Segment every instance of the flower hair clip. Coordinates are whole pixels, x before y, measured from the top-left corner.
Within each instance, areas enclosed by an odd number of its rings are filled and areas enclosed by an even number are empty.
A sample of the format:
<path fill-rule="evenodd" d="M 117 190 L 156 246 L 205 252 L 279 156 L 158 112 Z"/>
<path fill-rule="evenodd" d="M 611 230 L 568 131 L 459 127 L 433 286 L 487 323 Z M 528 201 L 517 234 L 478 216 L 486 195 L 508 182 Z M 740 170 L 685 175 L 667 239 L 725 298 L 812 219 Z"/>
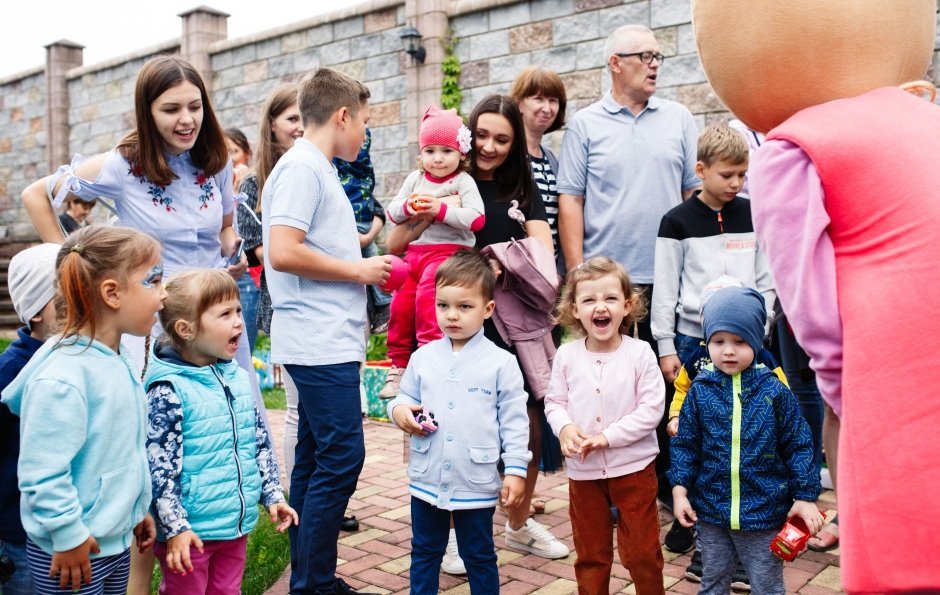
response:
<path fill-rule="evenodd" d="M 472 136 L 470 130 L 465 125 L 461 125 L 457 133 L 456 138 L 459 150 L 464 156 L 470 151 Z"/>

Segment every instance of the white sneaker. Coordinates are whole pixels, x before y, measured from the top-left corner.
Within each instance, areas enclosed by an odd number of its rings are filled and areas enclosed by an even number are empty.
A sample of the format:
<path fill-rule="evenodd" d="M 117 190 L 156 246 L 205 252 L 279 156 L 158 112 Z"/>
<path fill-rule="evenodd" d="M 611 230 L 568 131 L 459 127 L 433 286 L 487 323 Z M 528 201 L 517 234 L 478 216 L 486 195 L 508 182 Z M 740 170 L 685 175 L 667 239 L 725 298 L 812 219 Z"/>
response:
<path fill-rule="evenodd" d="M 505 546 L 510 549 L 527 552 L 548 559 L 565 558 L 569 553 L 569 548 L 552 535 L 545 527 L 530 517 L 523 527 L 516 531 L 512 530 L 508 520 L 505 527 Z"/>
<path fill-rule="evenodd" d="M 382 390 L 378 394 L 379 399 L 391 399 L 397 396 L 400 391 L 400 385 L 405 369 L 394 366 L 391 366 L 387 374 L 386 382 Z"/>
<path fill-rule="evenodd" d="M 467 573 L 463 560 L 459 557 L 455 529 L 450 529 L 447 546 L 441 564 L 441 570 L 447 574 L 456 575 L 466 575 Z"/>

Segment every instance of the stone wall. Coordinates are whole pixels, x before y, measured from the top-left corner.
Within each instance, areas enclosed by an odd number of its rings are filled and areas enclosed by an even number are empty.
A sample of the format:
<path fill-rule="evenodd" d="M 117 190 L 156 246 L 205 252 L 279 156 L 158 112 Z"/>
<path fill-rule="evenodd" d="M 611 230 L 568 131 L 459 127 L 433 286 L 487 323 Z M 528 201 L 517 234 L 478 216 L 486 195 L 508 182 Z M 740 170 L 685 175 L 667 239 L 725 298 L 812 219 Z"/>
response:
<path fill-rule="evenodd" d="M 558 71 L 565 83 L 569 98 L 569 116 L 609 90 L 610 80 L 604 69 L 603 46 L 608 33 L 622 24 L 637 23 L 652 27 L 666 57 L 658 83 L 658 95 L 685 103 L 692 111 L 699 126 L 729 116 L 706 82 L 696 51 L 690 20 L 690 0 L 368 0 L 335 12 L 238 39 L 224 40 L 224 14 L 202 8 L 181 15 L 185 21 L 193 12 L 221 20 L 214 43 L 186 50 L 208 59 L 212 100 L 224 127 L 239 126 L 255 143 L 259 111 L 269 91 L 280 81 L 297 81 L 320 66 L 333 66 L 366 83 L 372 94 L 371 122 L 378 197 L 386 198 L 396 193 L 406 173 L 415 167 L 417 121 L 433 91 L 442 52 L 447 32 L 427 24 L 426 15 L 435 10 L 446 15 L 462 67 L 463 113 L 468 114 L 477 101 L 491 92 L 505 93 L 520 70 L 531 63 Z M 53 170 L 59 163 L 49 163 L 46 69 L 38 68 L 0 80 L 0 242 L 35 237 L 18 197 L 27 184 Z M 105 63 L 68 70 L 68 153 L 91 154 L 110 149 L 133 125 L 133 85 L 140 66 L 154 54 L 182 52 L 179 38 Z M 405 24 L 421 27 L 428 53 L 427 64 L 418 67 L 401 50 L 399 33 Z M 940 69 L 933 66 L 927 76 L 940 85 Z M 558 149 L 563 132 L 552 133 L 549 144 Z M 940 50 L 936 51 L 934 63 L 940 62 Z"/>
<path fill-rule="evenodd" d="M 134 127 L 135 119 L 133 99 L 137 73 L 146 61 L 160 54 L 179 54 L 179 43 L 175 40 L 137 52 L 133 55 L 91 67 L 74 69 L 68 74 L 69 108 L 69 142 L 71 153 L 88 156 L 111 150 L 127 132 Z"/>
<path fill-rule="evenodd" d="M 568 117 L 597 99 L 610 88 L 610 78 L 604 67 L 603 47 L 607 37 L 614 29 L 626 24 L 642 24 L 653 29 L 666 60 L 661 68 L 656 95 L 682 102 L 691 109 L 700 128 L 712 120 L 727 117 L 727 112 L 708 84 L 698 58 L 691 26 L 689 0 L 529 0 L 522 2 L 497 6 L 457 16 L 451 21 L 452 33 L 458 40 L 456 52 L 462 63 L 461 83 L 464 93 L 462 108 L 467 114 L 479 100 L 491 93 L 507 93 L 514 78 L 524 67 L 531 64 L 557 71 L 565 84 L 568 100 Z M 563 132 L 556 132 L 548 142 L 558 148 Z"/>
<path fill-rule="evenodd" d="M 355 14 L 332 21 L 320 18 L 244 39 L 217 43 L 211 50 L 213 100 L 223 127 L 240 127 L 254 146 L 257 138 L 259 113 L 268 94 L 279 82 L 296 81 L 323 65 L 335 68 L 365 83 L 370 90 L 371 117 L 370 126 L 373 136 L 372 157 L 377 177 L 377 195 L 382 197 L 396 192 L 402 180 L 401 172 L 410 169 L 414 159 L 408 154 L 404 99 L 406 95 L 405 63 L 398 34 L 404 23 L 404 4 L 393 0 L 366 14 Z"/>
<path fill-rule="evenodd" d="M 46 118 L 46 93 L 45 70 L 39 67 L 0 82 L 0 242 L 6 241 L 9 236 L 32 235 L 32 229 L 21 210 L 19 196 L 23 189 L 48 171 L 46 152 L 47 135 Z"/>

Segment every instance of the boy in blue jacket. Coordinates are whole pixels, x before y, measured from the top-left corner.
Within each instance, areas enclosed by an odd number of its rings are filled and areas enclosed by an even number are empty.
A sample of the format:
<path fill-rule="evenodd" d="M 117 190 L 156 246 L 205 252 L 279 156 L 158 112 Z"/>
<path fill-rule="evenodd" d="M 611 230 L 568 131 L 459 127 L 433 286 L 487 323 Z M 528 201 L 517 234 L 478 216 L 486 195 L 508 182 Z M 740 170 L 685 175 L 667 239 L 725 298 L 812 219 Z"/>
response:
<path fill-rule="evenodd" d="M 814 503 L 821 490 L 818 474 L 814 473 L 812 439 L 797 402 L 791 391 L 765 366 L 754 363 L 756 353 L 761 349 L 766 315 L 764 299 L 751 288 L 729 287 L 718 291 L 704 306 L 704 329 L 712 364 L 705 367 L 696 378 L 681 409 L 678 434 L 672 439 L 669 478 L 673 486 L 674 512 L 681 525 L 691 528 L 696 522 L 703 561 L 702 595 L 729 592 L 738 554 L 745 567 L 755 593 L 784 594 L 783 563 L 768 550 L 771 542 L 789 516 L 799 515 L 814 534 L 822 527 L 823 518 Z"/>
<path fill-rule="evenodd" d="M 24 324 L 17 332 L 17 338 L 0 356 L 0 390 L 9 385 L 47 338 L 54 333 L 56 318 L 53 304 L 56 256 L 60 247 L 58 244 L 41 244 L 19 252 L 10 262 L 8 273 L 9 293 L 18 316 Z M 26 535 L 20 519 L 20 495 L 17 478 L 17 463 L 19 455 L 19 417 L 13 414 L 5 404 L 0 403 L 0 555 L 13 565 L 11 577 L 0 585 L 0 591 L 5 595 L 25 595 L 35 592 L 27 567 L 26 552 Z"/>

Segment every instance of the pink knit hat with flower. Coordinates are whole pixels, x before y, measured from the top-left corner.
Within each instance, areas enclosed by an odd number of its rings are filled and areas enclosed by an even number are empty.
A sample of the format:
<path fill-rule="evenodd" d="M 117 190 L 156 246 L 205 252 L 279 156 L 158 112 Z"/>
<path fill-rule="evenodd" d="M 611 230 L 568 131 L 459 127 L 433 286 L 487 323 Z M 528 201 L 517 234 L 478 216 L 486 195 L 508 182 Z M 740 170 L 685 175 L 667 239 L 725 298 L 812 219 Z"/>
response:
<path fill-rule="evenodd" d="M 471 135 L 469 130 L 465 125 L 455 109 L 441 110 L 436 105 L 431 105 L 427 109 L 421 122 L 419 136 L 419 144 L 421 148 L 432 145 L 446 146 L 457 150 L 464 155 L 470 150 L 470 143 Z"/>

